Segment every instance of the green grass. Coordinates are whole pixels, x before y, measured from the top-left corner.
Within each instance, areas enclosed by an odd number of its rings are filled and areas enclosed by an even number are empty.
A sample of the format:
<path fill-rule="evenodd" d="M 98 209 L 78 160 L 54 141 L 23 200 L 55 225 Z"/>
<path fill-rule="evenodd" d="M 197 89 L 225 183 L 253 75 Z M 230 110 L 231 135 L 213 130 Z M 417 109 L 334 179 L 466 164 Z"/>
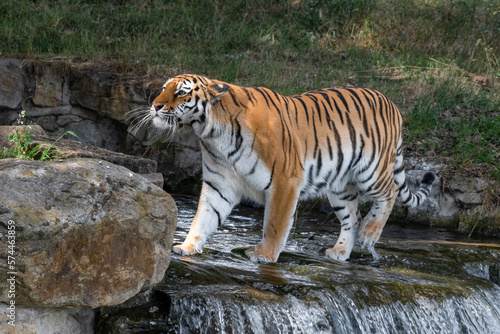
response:
<path fill-rule="evenodd" d="M 67 134 L 71 135 L 78 138 L 76 134 L 71 131 L 66 132 L 50 144 L 43 142 L 37 145 L 33 140 L 33 136 L 28 125 L 21 133 L 16 128 L 15 134 L 9 135 L 8 138 L 13 144 L 13 148 L 0 148 L 0 159 L 15 158 L 25 160 L 53 161 L 56 160 L 65 159 L 65 156 L 61 154 L 55 146 L 56 143 Z"/>
<path fill-rule="evenodd" d="M 0 55 L 35 59 L 59 56 L 71 58 L 77 57 L 125 71 L 164 77 L 187 72 L 196 73 L 242 85 L 269 87 L 283 94 L 293 94 L 312 89 L 337 85 L 367 86 L 380 90 L 396 102 L 404 114 L 407 152 L 428 157 L 443 157 L 450 162 L 455 170 L 474 175 L 487 173 L 500 182 L 499 162 L 500 58 L 500 0 L 352 0 L 285 0 L 130 1 L 68 0 L 52 1 L 3 0 L 0 4 Z"/>

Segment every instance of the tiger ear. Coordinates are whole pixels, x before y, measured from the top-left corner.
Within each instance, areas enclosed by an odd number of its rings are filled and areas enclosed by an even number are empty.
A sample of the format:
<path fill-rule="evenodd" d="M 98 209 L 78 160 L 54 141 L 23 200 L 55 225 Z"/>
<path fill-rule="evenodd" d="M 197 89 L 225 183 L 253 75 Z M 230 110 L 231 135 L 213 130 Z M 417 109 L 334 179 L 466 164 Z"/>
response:
<path fill-rule="evenodd" d="M 229 85 L 213 83 L 212 84 L 208 86 L 208 91 L 211 97 L 211 102 L 214 103 L 219 100 L 227 93 L 229 89 Z"/>

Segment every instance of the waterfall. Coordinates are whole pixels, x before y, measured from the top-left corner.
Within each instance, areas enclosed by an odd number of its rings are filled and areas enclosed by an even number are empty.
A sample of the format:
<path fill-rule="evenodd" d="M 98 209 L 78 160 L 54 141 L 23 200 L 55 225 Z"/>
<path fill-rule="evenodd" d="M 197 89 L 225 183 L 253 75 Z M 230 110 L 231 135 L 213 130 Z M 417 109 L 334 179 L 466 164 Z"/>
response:
<path fill-rule="evenodd" d="M 352 334 L 377 333 L 384 334 L 405 333 L 409 334 L 418 333 L 500 333 L 500 288 L 493 285 L 488 289 L 472 290 L 468 296 L 451 297 L 443 300 L 420 297 L 408 302 L 396 300 L 392 302 L 370 301 L 363 303 L 360 298 L 353 298 L 354 291 L 347 287 L 311 292 L 306 302 L 290 294 L 278 296 L 267 293 L 253 293 L 246 291 L 224 291 L 221 285 L 219 294 L 214 295 L 201 293 L 188 298 L 172 299 L 169 321 L 175 333 L 339 333 Z"/>
<path fill-rule="evenodd" d="M 272 334 L 276 333 L 415 334 L 447 333 L 452 334 L 500 334 L 500 245 L 495 239 L 488 243 L 472 240 L 461 240 L 459 236 L 430 227 L 413 230 L 407 225 L 395 228 L 387 226 L 377 246 L 378 258 L 355 251 L 347 262 L 332 261 L 324 256 L 324 249 L 333 243 L 336 237 L 331 231 L 320 231 L 326 218 L 319 213 L 309 212 L 295 238 L 291 238 L 276 264 L 253 264 L 245 255 L 245 250 L 258 242 L 261 236 L 261 212 L 254 208 L 239 207 L 222 228 L 209 239 L 203 253 L 188 257 L 174 255 L 162 283 L 155 287 L 150 300 L 138 300 L 129 304 L 134 306 L 106 310 L 98 321 L 98 333 L 257 333 Z M 180 201 L 175 243 L 184 241 L 196 209 L 196 201 Z"/>

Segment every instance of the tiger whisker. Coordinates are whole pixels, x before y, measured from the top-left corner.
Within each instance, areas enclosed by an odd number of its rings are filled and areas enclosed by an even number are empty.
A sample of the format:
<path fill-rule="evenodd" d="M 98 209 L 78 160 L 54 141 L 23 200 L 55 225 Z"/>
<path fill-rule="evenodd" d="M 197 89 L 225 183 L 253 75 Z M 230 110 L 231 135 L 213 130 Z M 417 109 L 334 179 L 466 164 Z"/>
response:
<path fill-rule="evenodd" d="M 145 109 L 141 107 L 132 110 L 127 113 L 127 119 L 130 123 L 128 130 L 132 135 L 136 135 L 140 129 L 146 127 L 146 129 L 150 134 L 152 138 L 160 138 L 164 142 L 170 142 L 174 139 L 175 135 L 175 131 L 176 127 L 174 126 L 167 129 L 169 131 L 164 131 L 152 125 L 152 120 L 156 117 L 151 114 L 150 109 Z M 162 113 L 162 115 L 169 123 L 174 124 L 177 122 L 176 118 L 171 114 L 166 113 Z"/>

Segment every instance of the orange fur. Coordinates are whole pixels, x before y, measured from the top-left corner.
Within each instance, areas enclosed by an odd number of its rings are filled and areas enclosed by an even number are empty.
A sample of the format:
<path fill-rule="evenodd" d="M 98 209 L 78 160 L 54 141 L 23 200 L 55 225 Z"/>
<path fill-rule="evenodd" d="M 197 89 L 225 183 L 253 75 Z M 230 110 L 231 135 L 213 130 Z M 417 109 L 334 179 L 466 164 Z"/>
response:
<path fill-rule="evenodd" d="M 204 164 L 204 183 L 199 209 L 186 241 L 178 248 L 179 252 L 189 254 L 202 247 L 208 235 L 213 232 L 213 221 L 217 218 L 219 224 L 243 196 L 266 204 L 263 239 L 255 248 L 247 253 L 253 261 L 276 261 L 286 241 L 298 200 L 327 195 L 343 226 L 338 244 L 326 254 L 337 259 L 348 259 L 356 237 L 361 245 L 371 248 L 378 239 L 397 195 L 411 205 L 418 204 L 427 195 L 433 180 L 429 176 L 419 195 L 412 194 L 407 189 L 402 166 L 401 143 L 402 116 L 396 106 L 384 95 L 374 90 L 361 88 L 328 88 L 288 97 L 282 96 L 266 88 L 246 88 L 194 75 L 183 75 L 168 81 L 163 92 L 154 100 L 151 112 L 153 121 L 168 128 L 169 124 L 163 124 L 158 118 L 176 117 L 175 126 L 193 130 L 200 139 Z M 357 208 L 357 192 L 364 192 L 373 197 L 377 203 L 367 217 L 361 222 Z"/>

